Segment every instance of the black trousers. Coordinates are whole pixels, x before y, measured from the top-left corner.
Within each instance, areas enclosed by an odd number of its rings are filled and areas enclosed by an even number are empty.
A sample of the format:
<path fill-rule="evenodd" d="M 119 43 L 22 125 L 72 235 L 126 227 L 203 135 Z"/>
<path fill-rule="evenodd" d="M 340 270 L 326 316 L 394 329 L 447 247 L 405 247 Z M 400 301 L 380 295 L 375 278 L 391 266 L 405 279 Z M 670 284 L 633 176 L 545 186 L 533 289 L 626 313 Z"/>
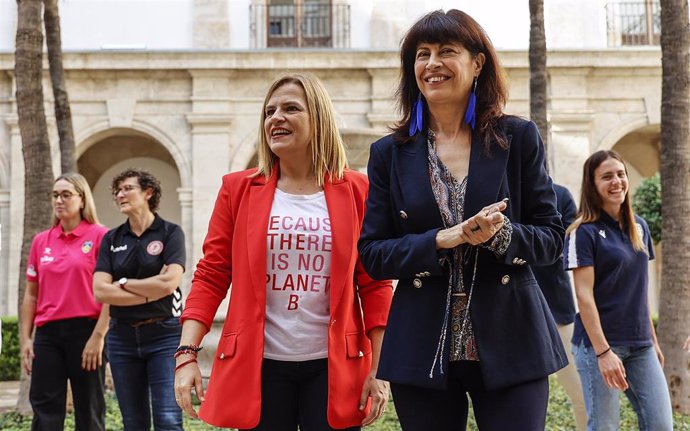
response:
<path fill-rule="evenodd" d="M 468 411 L 467 393 L 471 398 L 476 422 L 480 431 L 544 431 L 549 391 L 547 377 L 498 390 L 489 391 L 485 388 L 478 362 L 470 361 L 451 362 L 449 367 L 448 386 L 446 390 L 439 390 L 391 383 L 394 403 L 403 431 L 466 431 Z"/>
<path fill-rule="evenodd" d="M 264 359 L 262 369 L 262 403 L 260 424 L 251 431 L 296 431 L 298 427 L 300 431 L 328 431 L 335 430 L 328 424 L 327 417 L 328 387 L 328 368 L 327 359 L 322 359 L 298 362 L 280 361 Z M 359 426 L 346 429 L 352 431 L 359 431 Z"/>
<path fill-rule="evenodd" d="M 34 412 L 31 430 L 38 431 L 61 431 L 64 427 L 67 385 L 69 379 L 73 397 L 76 431 L 105 431 L 105 405 L 104 394 L 105 364 L 95 371 L 85 371 L 81 366 L 81 356 L 86 343 L 96 325 L 96 320 L 88 318 L 75 318 L 51 322 L 37 328 L 34 340 L 34 355 L 29 398 Z"/>

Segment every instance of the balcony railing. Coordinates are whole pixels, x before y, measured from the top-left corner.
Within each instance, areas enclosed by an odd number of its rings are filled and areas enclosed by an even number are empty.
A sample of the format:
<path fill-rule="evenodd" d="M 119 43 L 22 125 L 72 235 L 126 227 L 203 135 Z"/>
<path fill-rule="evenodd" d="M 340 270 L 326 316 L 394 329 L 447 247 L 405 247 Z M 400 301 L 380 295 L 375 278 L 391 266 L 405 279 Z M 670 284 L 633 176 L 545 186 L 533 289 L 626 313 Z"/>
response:
<path fill-rule="evenodd" d="M 252 48 L 297 48 L 316 47 L 349 48 L 350 44 L 350 6 L 346 4 L 318 3 L 310 2 L 304 3 L 298 2 L 292 5 L 250 5 L 250 24 L 251 44 Z"/>
<path fill-rule="evenodd" d="M 660 6 L 658 0 L 640 0 L 635 2 L 623 2 L 609 3 L 606 5 L 607 15 L 607 22 L 608 46 L 648 45 L 658 45 L 660 41 L 661 26 L 660 15 Z"/>

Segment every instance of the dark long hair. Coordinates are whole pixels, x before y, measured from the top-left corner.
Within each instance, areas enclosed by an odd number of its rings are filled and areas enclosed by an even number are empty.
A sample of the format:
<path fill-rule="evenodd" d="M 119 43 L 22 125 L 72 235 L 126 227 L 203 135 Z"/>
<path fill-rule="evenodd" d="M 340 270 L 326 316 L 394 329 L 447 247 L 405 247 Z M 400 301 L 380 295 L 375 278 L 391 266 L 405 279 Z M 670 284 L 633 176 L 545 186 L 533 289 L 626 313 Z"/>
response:
<path fill-rule="evenodd" d="M 470 15 L 452 8 L 445 13 L 441 10 L 430 12 L 419 20 L 408 30 L 401 43 L 401 74 L 396 96 L 397 106 L 403 118 L 392 128 L 398 141 L 406 142 L 410 139 L 408 135 L 412 108 L 419 95 L 420 91 L 416 83 L 414 68 L 417 47 L 421 43 L 441 44 L 450 42 L 459 43 L 475 56 L 482 52 L 486 59 L 477 83 L 476 132 L 488 151 L 492 141 L 496 141 L 502 148 L 507 146 L 506 138 L 497 125 L 498 120 L 502 117 L 508 94 L 506 80 L 495 50 L 484 30 Z M 429 110 L 425 108 L 423 116 L 426 129 L 429 123 Z"/>
<path fill-rule="evenodd" d="M 583 169 L 580 205 L 576 220 L 566 229 L 568 234 L 584 223 L 596 222 L 600 219 L 602 210 L 602 200 L 596 188 L 594 175 L 597 168 L 605 161 L 609 159 L 614 159 L 623 164 L 627 177 L 627 168 L 622 158 L 617 152 L 610 150 L 601 150 L 592 154 L 585 162 Z M 636 251 L 642 251 L 646 250 L 642 235 L 637 229 L 630 199 L 629 190 L 621 206 L 621 218 L 633 246 Z"/>

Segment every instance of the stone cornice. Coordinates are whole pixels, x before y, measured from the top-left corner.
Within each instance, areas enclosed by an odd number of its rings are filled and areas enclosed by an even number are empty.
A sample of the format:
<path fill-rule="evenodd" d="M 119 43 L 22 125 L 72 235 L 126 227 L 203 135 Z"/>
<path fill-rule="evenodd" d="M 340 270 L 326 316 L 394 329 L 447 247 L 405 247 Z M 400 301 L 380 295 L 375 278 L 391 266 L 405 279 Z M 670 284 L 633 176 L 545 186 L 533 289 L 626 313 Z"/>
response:
<path fill-rule="evenodd" d="M 64 52 L 64 65 L 67 70 L 212 70 L 226 69 L 255 71 L 260 70 L 291 69 L 366 69 L 372 71 L 378 69 L 397 69 L 399 65 L 398 52 L 389 50 L 325 50 L 321 49 L 303 50 L 266 50 L 155 51 L 110 51 Z M 548 68 L 661 68 L 661 53 L 659 47 L 638 47 L 626 49 L 574 50 L 558 50 L 548 52 Z M 527 51 L 499 51 L 499 57 L 504 67 L 511 69 L 520 69 L 528 67 Z M 0 52 L 0 71 L 11 72 L 14 67 L 14 52 Z M 44 68 L 47 68 L 47 59 L 44 55 Z"/>

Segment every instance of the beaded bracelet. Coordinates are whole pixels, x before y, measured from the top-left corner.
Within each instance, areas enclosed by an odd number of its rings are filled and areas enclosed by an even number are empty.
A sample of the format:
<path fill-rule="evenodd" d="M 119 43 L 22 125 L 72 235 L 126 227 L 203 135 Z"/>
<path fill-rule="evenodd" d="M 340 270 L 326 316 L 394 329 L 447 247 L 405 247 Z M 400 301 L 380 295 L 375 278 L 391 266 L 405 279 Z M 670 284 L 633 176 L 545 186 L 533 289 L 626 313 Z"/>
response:
<path fill-rule="evenodd" d="M 192 344 L 193 345 L 179 345 L 181 346 L 177 347 L 176 352 L 182 351 L 185 350 L 190 350 L 196 352 L 198 352 L 202 350 L 203 348 L 203 346 L 196 345 Z"/>
<path fill-rule="evenodd" d="M 611 350 L 611 348 L 610 346 L 602 352 L 598 354 L 595 355 L 597 356 L 595 357 L 600 358 Z"/>
<path fill-rule="evenodd" d="M 192 359 L 188 360 L 175 367 L 175 373 L 181 368 L 191 363 L 196 363 L 197 361 L 196 357 Z"/>

